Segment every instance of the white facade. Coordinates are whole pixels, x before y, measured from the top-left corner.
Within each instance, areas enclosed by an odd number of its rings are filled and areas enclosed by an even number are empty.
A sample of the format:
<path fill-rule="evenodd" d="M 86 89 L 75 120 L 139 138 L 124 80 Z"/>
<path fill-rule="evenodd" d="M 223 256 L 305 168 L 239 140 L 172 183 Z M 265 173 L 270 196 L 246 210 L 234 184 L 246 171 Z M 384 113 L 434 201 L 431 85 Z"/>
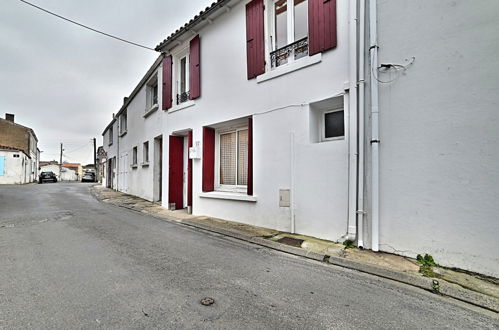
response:
<path fill-rule="evenodd" d="M 499 96 L 497 92 L 499 85 L 499 19 L 499 2 L 491 0 L 478 2 L 464 1 L 378 1 L 379 64 L 392 63 L 407 65 L 413 56 L 414 63 L 398 73 L 393 70 L 378 74 L 378 80 L 394 82 L 379 84 L 380 134 L 380 249 L 413 257 L 419 253 L 431 253 L 438 263 L 499 277 L 498 242 L 499 230 Z"/>
<path fill-rule="evenodd" d="M 56 176 L 59 181 L 77 181 L 80 179 L 77 172 L 71 169 L 64 167 L 59 168 L 59 165 L 53 164 L 49 165 L 45 165 L 40 168 L 40 173 L 43 172 L 53 172 Z"/>
<path fill-rule="evenodd" d="M 0 184 L 24 184 L 32 182 L 32 167 L 37 165 L 33 165 L 32 161 L 25 153 L 21 151 L 11 150 L 0 150 Z"/>
<path fill-rule="evenodd" d="M 107 154 L 106 186 L 172 207 L 172 185 L 182 192 L 180 200 L 175 196 L 176 208 L 188 207 L 193 213 L 337 241 L 354 238 L 359 246 L 415 257 L 419 253 L 431 253 L 440 264 L 499 276 L 496 238 L 499 234 L 497 217 L 498 183 L 498 96 L 493 90 L 499 85 L 498 77 L 488 74 L 498 69 L 497 44 L 478 35 L 493 36 L 499 26 L 492 13 L 497 12 L 497 4 L 489 0 L 476 7 L 461 0 L 446 4 L 406 1 L 370 2 L 340 1 L 336 3 L 337 47 L 275 68 L 271 67 L 270 49 L 276 35 L 273 31 L 273 1 L 265 0 L 265 72 L 254 79 L 247 78 L 246 1 L 224 1 L 225 9 L 217 9 L 219 1 L 184 33 L 178 33 L 159 45 L 164 53 L 151 67 L 103 133 L 105 150 Z M 222 183 L 222 135 L 247 129 L 252 135 L 252 195 L 244 185 L 227 186 Z M 176 95 L 185 91 L 188 76 L 190 41 L 200 36 L 200 98 L 177 103 Z M 206 180 L 203 162 L 210 162 L 204 153 L 206 127 L 214 132 L 214 188 L 203 191 Z M 172 108 L 163 111 L 163 74 L 166 69 L 162 56 L 172 56 Z M 325 123 L 327 115 L 342 111 L 344 135 L 326 139 Z M 379 93 L 380 143 L 371 140 L 372 88 Z M 373 220 L 376 208 L 372 180 L 379 173 L 379 220 Z M 189 135 L 192 139 L 192 205 L 189 200 Z M 377 3 L 378 26 L 369 23 L 369 3 Z M 372 148 L 379 145 L 379 172 L 374 173 Z M 378 27 L 379 42 L 370 48 L 369 32 Z M 181 182 L 172 179 L 172 165 L 180 167 Z M 369 52 L 379 51 L 378 61 L 371 70 Z M 463 40 L 482 40 L 482 45 L 462 47 Z M 171 157 L 172 148 L 181 148 L 182 158 Z M 407 7 L 415 14 L 406 17 Z M 487 68 L 476 65 L 488 62 Z M 288 41 L 294 35 L 288 31 Z"/>

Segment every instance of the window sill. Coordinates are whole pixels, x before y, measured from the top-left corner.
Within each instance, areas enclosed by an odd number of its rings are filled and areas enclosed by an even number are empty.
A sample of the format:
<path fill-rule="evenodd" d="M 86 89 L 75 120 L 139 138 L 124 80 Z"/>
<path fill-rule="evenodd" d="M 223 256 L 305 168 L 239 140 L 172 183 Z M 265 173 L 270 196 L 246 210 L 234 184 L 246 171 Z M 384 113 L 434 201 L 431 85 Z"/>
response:
<path fill-rule="evenodd" d="M 119 136 L 122 137 L 126 135 L 127 133 L 127 131 L 122 132 Z"/>
<path fill-rule="evenodd" d="M 159 107 L 158 104 L 153 105 L 148 111 L 147 109 L 146 113 L 142 116 L 145 118 L 146 118 L 156 111 L 157 111 Z"/>
<path fill-rule="evenodd" d="M 292 63 L 286 64 L 278 67 L 272 70 L 261 75 L 257 76 L 257 83 L 259 83 L 281 76 L 301 69 L 315 64 L 321 62 L 323 54 L 319 53 L 312 56 L 305 57 L 298 60 Z"/>
<path fill-rule="evenodd" d="M 131 168 L 134 169 L 138 168 L 138 165 L 137 164 L 133 164 L 132 163 Z"/>
<path fill-rule="evenodd" d="M 149 165 L 149 163 L 147 162 L 145 162 L 140 165 L 143 167 L 148 167 Z"/>
<path fill-rule="evenodd" d="M 195 105 L 195 101 L 194 100 L 191 100 L 184 102 L 171 108 L 170 108 L 168 112 L 170 113 L 181 110 L 186 108 L 191 107 Z"/>
<path fill-rule="evenodd" d="M 249 202 L 257 202 L 257 197 L 255 196 L 251 196 L 246 194 L 229 192 L 221 192 L 216 191 L 212 192 L 203 192 L 199 194 L 199 197 L 204 198 L 220 199 L 229 200 L 233 200 Z"/>

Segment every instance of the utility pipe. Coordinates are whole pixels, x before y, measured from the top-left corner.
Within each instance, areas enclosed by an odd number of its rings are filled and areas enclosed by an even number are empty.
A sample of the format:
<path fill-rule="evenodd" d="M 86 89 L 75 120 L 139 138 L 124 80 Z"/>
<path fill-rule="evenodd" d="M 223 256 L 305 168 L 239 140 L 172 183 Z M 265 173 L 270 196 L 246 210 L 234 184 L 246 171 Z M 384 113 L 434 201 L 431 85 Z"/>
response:
<path fill-rule="evenodd" d="M 357 192 L 357 245 L 360 249 L 364 247 L 364 235 L 363 231 L 364 213 L 364 181 L 365 177 L 364 154 L 364 142 L 365 136 L 364 132 L 365 126 L 365 63 L 366 58 L 365 53 L 365 0 L 359 0 L 359 12 L 358 21 L 359 25 L 358 42 L 359 47 L 358 74 L 358 110 L 359 108 L 358 117 L 358 172 L 357 181 L 358 183 Z"/>
<path fill-rule="evenodd" d="M 357 68 L 358 70 L 357 46 L 358 42 L 357 37 L 357 1 L 351 1 L 349 4 L 349 67 L 348 118 L 348 135 L 349 139 L 348 146 L 349 168 L 348 191 L 348 221 L 346 239 L 353 240 L 356 238 L 357 224 L 357 186 L 358 164 L 358 118 L 357 120 L 358 109 Z"/>
<path fill-rule="evenodd" d="M 377 26 L 376 0 L 369 0 L 369 13 L 370 43 L 370 61 L 369 66 L 371 70 L 370 76 L 371 92 L 371 142 L 371 167 L 372 171 L 371 180 L 371 246 L 372 251 L 379 251 L 379 142 L 379 112 L 378 89 L 378 82 L 375 75 L 377 70 L 378 64 Z"/>
<path fill-rule="evenodd" d="M 290 171 L 291 178 L 290 201 L 290 233 L 294 234 L 296 230 L 295 227 L 295 198 L 294 200 L 295 192 L 295 132 L 290 132 Z"/>

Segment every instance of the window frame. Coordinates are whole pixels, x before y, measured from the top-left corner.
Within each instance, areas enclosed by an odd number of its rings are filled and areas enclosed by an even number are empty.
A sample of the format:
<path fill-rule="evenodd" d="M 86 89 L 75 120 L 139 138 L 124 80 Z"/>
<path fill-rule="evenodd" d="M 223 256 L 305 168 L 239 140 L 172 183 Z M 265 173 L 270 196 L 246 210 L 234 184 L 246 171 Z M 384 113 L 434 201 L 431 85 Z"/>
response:
<path fill-rule="evenodd" d="M 144 143 L 143 141 L 143 160 L 142 165 L 148 165 L 149 163 L 149 141 L 145 141 Z"/>
<path fill-rule="evenodd" d="M 177 51 L 173 55 L 173 65 L 174 69 L 173 76 L 173 86 L 174 104 L 176 107 L 180 106 L 184 103 L 190 101 L 190 61 L 189 57 L 190 53 L 190 48 L 188 43 L 186 45 Z M 181 62 L 185 57 L 185 93 L 187 93 L 188 97 L 184 102 L 179 102 L 179 97 L 181 94 Z"/>
<path fill-rule="evenodd" d="M 321 141 L 323 142 L 340 140 L 344 140 L 346 135 L 346 126 L 345 119 L 346 121 L 344 107 L 340 107 L 342 108 L 337 108 L 323 111 L 321 114 Z M 343 111 L 343 120 L 344 134 L 341 136 L 326 138 L 325 134 L 326 128 L 326 118 L 325 120 L 326 114 L 337 112 L 341 112 L 339 111 Z"/>
<path fill-rule="evenodd" d="M 120 116 L 119 124 L 119 128 L 120 136 L 122 136 L 126 134 L 127 132 L 127 110 L 125 110 Z M 124 121 L 124 125 L 123 124 Z M 122 127 L 124 126 L 124 128 Z"/>
<path fill-rule="evenodd" d="M 135 145 L 132 149 L 132 167 L 137 167 L 138 159 L 138 147 L 136 146 Z"/>
<path fill-rule="evenodd" d="M 239 167 L 238 158 L 236 156 L 236 184 L 234 185 L 220 184 L 220 167 L 221 163 L 220 158 L 220 136 L 224 134 L 236 133 L 236 155 L 238 155 L 239 148 L 238 137 L 238 131 L 250 130 L 247 124 L 245 125 L 240 125 L 215 129 L 215 187 L 215 191 L 229 192 L 246 193 L 248 185 L 237 185 L 237 176 Z"/>
<path fill-rule="evenodd" d="M 113 144 L 114 136 L 113 137 L 114 133 L 114 129 L 113 126 L 111 126 L 108 131 L 109 133 L 108 140 L 109 138 L 108 145 L 111 146 Z"/>
<path fill-rule="evenodd" d="M 308 25 L 308 21 L 307 22 L 307 54 L 295 60 L 294 50 L 288 57 L 286 63 L 273 67 L 272 62 L 271 53 L 283 48 L 285 48 L 303 39 L 296 39 L 295 32 L 295 7 L 294 0 L 286 0 L 287 4 L 286 29 L 287 41 L 285 45 L 277 49 L 276 36 L 276 18 L 275 5 L 279 0 L 266 0 L 265 5 L 265 28 L 264 26 L 267 43 L 265 44 L 266 54 L 266 72 L 272 71 L 279 67 L 291 64 L 305 58 L 310 57 L 308 49 L 309 49 L 308 43 L 309 36 Z M 309 0 L 302 0 L 307 2 L 307 20 L 308 20 L 308 2 Z"/>
<path fill-rule="evenodd" d="M 153 110 L 154 109 L 159 107 L 159 85 L 158 76 L 157 72 L 152 75 L 152 77 L 147 81 L 146 86 L 146 103 L 145 112 L 147 113 Z M 154 100 L 154 89 L 156 89 L 156 100 Z"/>

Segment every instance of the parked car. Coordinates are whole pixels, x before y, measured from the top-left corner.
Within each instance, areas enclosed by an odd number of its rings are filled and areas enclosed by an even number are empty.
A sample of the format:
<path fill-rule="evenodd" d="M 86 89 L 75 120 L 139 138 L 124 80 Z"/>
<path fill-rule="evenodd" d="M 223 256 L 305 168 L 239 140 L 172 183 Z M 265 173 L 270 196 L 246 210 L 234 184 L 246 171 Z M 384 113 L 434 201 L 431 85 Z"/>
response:
<path fill-rule="evenodd" d="M 84 182 L 95 182 L 95 177 L 94 173 L 88 172 L 83 174 L 82 179 L 81 181 Z"/>
<path fill-rule="evenodd" d="M 57 178 L 54 172 L 48 171 L 50 172 L 41 172 L 39 176 L 39 182 L 40 184 L 44 182 L 44 181 L 53 182 L 57 182 Z"/>

